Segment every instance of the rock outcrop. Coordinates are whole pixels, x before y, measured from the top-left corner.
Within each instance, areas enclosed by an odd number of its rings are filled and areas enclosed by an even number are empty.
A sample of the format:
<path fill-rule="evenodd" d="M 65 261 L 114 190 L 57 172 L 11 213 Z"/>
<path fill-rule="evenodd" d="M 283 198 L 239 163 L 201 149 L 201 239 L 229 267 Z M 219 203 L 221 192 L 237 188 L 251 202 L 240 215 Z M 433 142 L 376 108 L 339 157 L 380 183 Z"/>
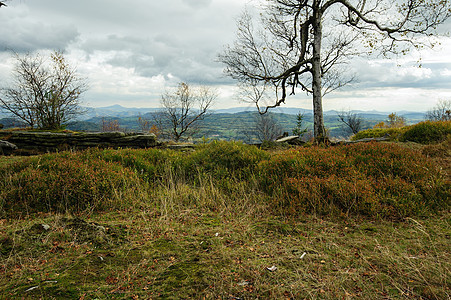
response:
<path fill-rule="evenodd" d="M 7 155 L 11 154 L 14 150 L 17 150 L 18 148 L 16 145 L 11 143 L 7 141 L 0 140 L 0 155 Z"/>
<path fill-rule="evenodd" d="M 275 141 L 277 143 L 287 143 L 291 145 L 301 145 L 306 143 L 302 141 L 301 141 L 299 136 L 285 136 L 280 138 Z"/>
<path fill-rule="evenodd" d="M 49 151 L 75 149 L 84 149 L 92 147 L 107 148 L 147 148 L 154 147 L 158 145 L 155 134 L 113 132 L 93 133 L 58 133 L 44 132 L 22 131 L 0 131 L 0 140 L 6 141 L 15 145 L 20 149 L 43 151 Z"/>

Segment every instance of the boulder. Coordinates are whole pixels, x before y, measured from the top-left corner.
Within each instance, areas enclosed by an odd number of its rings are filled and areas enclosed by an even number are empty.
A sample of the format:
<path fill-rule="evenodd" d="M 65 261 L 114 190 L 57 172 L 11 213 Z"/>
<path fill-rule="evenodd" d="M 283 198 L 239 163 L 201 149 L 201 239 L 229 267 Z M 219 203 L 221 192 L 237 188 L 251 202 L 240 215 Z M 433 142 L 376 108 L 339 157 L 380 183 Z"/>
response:
<path fill-rule="evenodd" d="M 0 140 L 0 155 L 7 155 L 11 154 L 14 150 L 17 150 L 18 148 L 16 145 L 11 143 L 7 141 Z"/>
<path fill-rule="evenodd" d="M 285 136 L 287 137 L 283 137 L 276 140 L 275 142 L 280 143 L 287 143 L 291 145 L 300 145 L 305 143 L 299 139 L 299 136 Z"/>

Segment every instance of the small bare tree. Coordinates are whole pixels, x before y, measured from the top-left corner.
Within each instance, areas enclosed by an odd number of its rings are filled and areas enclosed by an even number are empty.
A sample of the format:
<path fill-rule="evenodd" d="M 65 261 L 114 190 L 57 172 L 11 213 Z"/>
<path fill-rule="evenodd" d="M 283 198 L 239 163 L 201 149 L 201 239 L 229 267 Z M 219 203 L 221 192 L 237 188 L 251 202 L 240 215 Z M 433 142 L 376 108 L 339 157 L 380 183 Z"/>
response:
<path fill-rule="evenodd" d="M 406 126 L 406 121 L 405 117 L 396 114 L 396 113 L 392 113 L 388 115 L 387 124 L 388 124 L 388 128 L 400 128 Z"/>
<path fill-rule="evenodd" d="M 206 87 L 192 88 L 187 84 L 182 82 L 175 91 L 167 92 L 162 95 L 161 101 L 162 111 L 158 114 L 162 124 L 160 126 L 162 131 L 168 131 L 169 135 L 176 141 L 180 140 L 182 136 L 193 130 L 194 126 L 203 120 L 209 110 L 217 97 L 217 93 L 213 89 Z"/>
<path fill-rule="evenodd" d="M 449 100 L 439 100 L 435 107 L 430 110 L 427 112 L 425 117 L 427 120 L 434 121 L 447 121 L 451 120 L 451 101 Z"/>
<path fill-rule="evenodd" d="M 87 84 L 86 79 L 79 76 L 74 68 L 69 65 L 61 52 L 54 51 L 50 56 L 50 64 L 39 54 L 33 56 L 29 54 L 22 56 L 15 54 L 16 58 L 16 64 L 13 70 L 13 83 L 11 87 L 0 89 L 0 107 L 26 123 L 31 127 L 36 127 L 44 129 L 60 129 L 64 124 L 73 119 L 82 112 L 80 105 L 81 96 L 87 89 Z"/>
<path fill-rule="evenodd" d="M 120 128 L 119 121 L 117 120 L 113 120 L 103 117 L 102 118 L 102 124 L 101 128 L 102 132 L 117 132 L 124 131 Z"/>
<path fill-rule="evenodd" d="M 281 126 L 277 122 L 274 118 L 272 114 L 268 113 L 269 114 L 259 114 L 256 119 L 256 127 L 255 127 L 257 138 L 260 142 L 269 141 L 274 141 L 283 134 L 283 130 Z"/>
<path fill-rule="evenodd" d="M 341 122 L 350 130 L 352 134 L 356 134 L 357 133 L 362 129 L 363 123 L 363 119 L 357 114 L 350 111 L 344 111 L 344 110 L 338 113 L 337 114 L 340 122 Z"/>

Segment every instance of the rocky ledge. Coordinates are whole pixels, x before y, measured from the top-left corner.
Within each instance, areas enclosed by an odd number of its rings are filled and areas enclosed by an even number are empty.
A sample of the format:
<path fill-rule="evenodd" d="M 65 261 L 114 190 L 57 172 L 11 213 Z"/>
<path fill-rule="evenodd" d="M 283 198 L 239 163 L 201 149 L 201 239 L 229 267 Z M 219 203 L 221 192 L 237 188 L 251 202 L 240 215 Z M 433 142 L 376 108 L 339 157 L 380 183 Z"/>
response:
<path fill-rule="evenodd" d="M 17 146 L 19 149 L 43 151 L 50 151 L 74 149 L 84 149 L 92 147 L 107 148 L 147 148 L 154 147 L 158 145 L 155 134 L 133 133 L 113 132 L 91 133 L 60 133 L 44 132 L 22 131 L 0 131 L 0 140 L 6 141 Z"/>

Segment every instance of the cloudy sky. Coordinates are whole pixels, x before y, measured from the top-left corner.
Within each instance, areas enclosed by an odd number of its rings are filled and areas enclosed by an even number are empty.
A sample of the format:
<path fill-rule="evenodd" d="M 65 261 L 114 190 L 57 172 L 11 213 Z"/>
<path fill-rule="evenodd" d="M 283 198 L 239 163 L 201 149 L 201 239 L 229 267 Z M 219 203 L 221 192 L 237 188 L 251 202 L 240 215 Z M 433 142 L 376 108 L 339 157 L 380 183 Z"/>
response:
<path fill-rule="evenodd" d="M 202 84 L 216 87 L 220 94 L 215 108 L 223 108 L 250 105 L 237 101 L 235 83 L 222 74 L 223 66 L 215 60 L 225 45 L 233 42 L 236 28 L 236 20 L 249 0 L 129 0 L 125 1 L 89 0 L 66 1 L 58 0 L 10 0 L 7 7 L 0 7 L 0 86 L 8 83 L 13 63 L 9 49 L 21 53 L 37 51 L 41 53 L 54 49 L 63 50 L 71 63 L 76 66 L 80 74 L 89 78 L 90 88 L 83 98 L 86 105 L 97 107 L 119 104 L 128 107 L 158 107 L 160 95 L 168 88 L 182 81 L 192 84 Z M 451 40 L 443 39 L 442 44 L 435 49 L 412 53 L 403 58 L 388 60 L 363 58 L 355 60 L 349 67 L 358 80 L 343 90 L 328 95 L 324 100 L 324 109 L 352 109 L 390 111 L 410 110 L 421 111 L 429 109 L 440 99 L 451 100 Z M 287 106 L 311 109 L 311 98 L 302 94 L 287 100 Z M 444 31 L 451 29 L 451 21 L 443 27 Z M 417 68 L 417 62 L 421 57 L 422 68 Z"/>

